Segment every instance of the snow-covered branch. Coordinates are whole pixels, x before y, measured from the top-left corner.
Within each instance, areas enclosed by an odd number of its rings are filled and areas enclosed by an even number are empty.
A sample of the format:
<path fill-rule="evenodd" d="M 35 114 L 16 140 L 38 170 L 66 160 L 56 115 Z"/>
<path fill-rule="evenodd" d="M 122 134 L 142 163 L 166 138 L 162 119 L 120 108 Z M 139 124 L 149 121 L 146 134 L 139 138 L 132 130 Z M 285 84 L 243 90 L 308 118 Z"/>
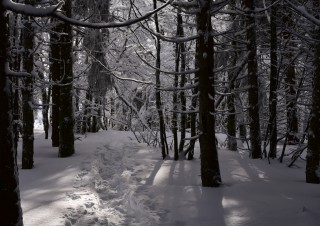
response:
<path fill-rule="evenodd" d="M 9 76 L 16 77 L 24 77 L 33 76 L 30 73 L 26 72 L 16 72 L 11 70 L 9 64 L 9 62 L 6 62 L 5 65 L 5 74 Z"/>
<path fill-rule="evenodd" d="M 305 7 L 306 6 L 295 6 L 291 1 L 287 0 L 284 1 L 288 4 L 289 6 L 299 14 L 307 19 L 316 25 L 320 27 L 320 20 L 315 17 L 309 13 Z"/>
<path fill-rule="evenodd" d="M 75 26 L 85 27 L 98 29 L 107 28 L 125 27 L 143 21 L 164 8 L 175 0 L 170 0 L 160 7 L 152 11 L 151 11 L 140 17 L 120 22 L 97 23 L 93 23 L 82 21 L 68 17 L 59 11 L 62 6 L 65 3 L 62 1 L 55 5 L 47 7 L 36 7 L 20 3 L 13 2 L 12 0 L 2 0 L 1 3 L 4 9 L 13 11 L 14 12 L 32 16 L 39 17 L 54 16 L 60 20 Z"/>
<path fill-rule="evenodd" d="M 172 3 L 174 0 L 170 0 L 165 3 L 165 4 L 158 8 L 152 11 L 151 11 L 140 17 L 128 20 L 122 22 L 118 22 L 98 23 L 93 23 L 82 21 L 77 20 L 72 18 L 70 18 L 59 12 L 55 12 L 54 16 L 63 21 L 72 25 L 83 27 L 94 28 L 98 29 L 107 28 L 113 28 L 130 26 L 130 25 L 143 21 L 164 8 L 168 5 Z"/>
<path fill-rule="evenodd" d="M 112 72 L 108 67 L 95 57 L 91 54 L 89 50 L 86 47 L 87 51 L 87 52 L 93 60 L 97 62 L 106 70 L 107 70 L 107 74 L 108 73 L 114 77 L 120 80 L 126 81 L 130 81 L 132 82 L 146 84 L 151 85 L 155 84 L 151 81 L 144 81 L 132 78 L 127 78 L 121 77 Z"/>
<path fill-rule="evenodd" d="M 140 23 L 141 27 L 143 28 L 149 32 L 156 37 L 163 41 L 175 43 L 182 43 L 194 40 L 199 38 L 200 36 L 201 35 L 197 35 L 186 37 L 169 37 L 156 32 L 147 27 Z"/>
<path fill-rule="evenodd" d="M 160 88 L 156 88 L 157 90 L 164 91 L 170 91 L 185 90 L 192 89 L 198 87 L 198 86 L 199 85 L 197 81 L 196 83 L 192 84 L 182 87 L 170 87 Z"/>
<path fill-rule="evenodd" d="M 64 2 L 65 1 L 60 1 L 58 4 L 46 7 L 41 7 L 41 8 L 33 6 L 20 3 L 13 2 L 12 0 L 2 0 L 0 4 L 2 4 L 2 5 L 5 10 L 9 10 L 14 12 L 17 13 L 33 16 L 38 17 L 44 17 L 53 15 L 56 13 L 58 13 L 59 9 L 63 6 Z"/>

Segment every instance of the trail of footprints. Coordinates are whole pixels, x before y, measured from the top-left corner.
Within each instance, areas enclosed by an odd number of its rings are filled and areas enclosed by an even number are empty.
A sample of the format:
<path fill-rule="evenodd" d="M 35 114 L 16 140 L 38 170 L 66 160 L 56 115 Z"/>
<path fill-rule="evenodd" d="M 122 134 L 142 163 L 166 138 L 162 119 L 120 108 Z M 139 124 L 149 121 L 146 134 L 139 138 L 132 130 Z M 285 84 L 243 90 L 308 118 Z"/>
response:
<path fill-rule="evenodd" d="M 127 144 L 122 146 L 117 143 L 113 146 L 111 144 L 98 148 L 93 158 L 82 163 L 82 170 L 74 179 L 74 185 L 75 191 L 68 193 L 67 197 L 70 203 L 71 207 L 67 209 L 63 217 L 66 226 L 93 226 L 140 225 L 152 225 L 156 224 L 160 217 L 156 208 L 156 203 L 151 201 L 150 196 L 143 186 L 145 179 L 143 173 L 151 164 L 140 164 L 130 157 L 135 154 L 135 151 L 139 150 L 139 146 L 135 144 Z"/>

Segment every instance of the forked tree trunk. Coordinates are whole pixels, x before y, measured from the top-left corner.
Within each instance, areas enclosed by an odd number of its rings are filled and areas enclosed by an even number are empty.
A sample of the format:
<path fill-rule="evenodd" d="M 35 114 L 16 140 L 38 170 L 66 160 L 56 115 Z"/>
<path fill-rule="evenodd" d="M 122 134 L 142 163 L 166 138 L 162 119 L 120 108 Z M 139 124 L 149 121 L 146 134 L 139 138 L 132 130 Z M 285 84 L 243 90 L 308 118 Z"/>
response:
<path fill-rule="evenodd" d="M 199 46 L 196 55 L 199 67 L 199 90 L 200 94 L 199 101 L 199 115 L 200 137 L 199 137 L 201 157 L 201 172 L 202 186 L 207 187 L 219 186 L 221 182 L 221 179 L 215 135 L 215 122 L 214 111 L 215 113 L 214 99 L 215 93 L 213 83 L 214 85 L 214 79 L 213 68 L 214 62 L 213 55 L 214 55 L 211 19 L 210 12 L 211 0 L 202 0 L 199 5 L 200 9 L 197 15 L 197 32 L 199 36 Z"/>
<path fill-rule="evenodd" d="M 9 61 L 8 51 L 9 45 L 9 15 L 3 8 L 1 3 L 0 5 L 0 78 L 0 101 L 1 105 L 0 110 L 0 117 L 1 121 L 0 128 L 0 201 L 0 211 L 3 217 L 1 219 L 1 225 L 8 225 L 23 226 L 22 212 L 20 198 L 19 183 L 16 151 L 14 147 L 13 135 L 12 106 L 11 97 L 12 99 L 12 90 L 10 78 L 6 74 L 6 62 Z"/>

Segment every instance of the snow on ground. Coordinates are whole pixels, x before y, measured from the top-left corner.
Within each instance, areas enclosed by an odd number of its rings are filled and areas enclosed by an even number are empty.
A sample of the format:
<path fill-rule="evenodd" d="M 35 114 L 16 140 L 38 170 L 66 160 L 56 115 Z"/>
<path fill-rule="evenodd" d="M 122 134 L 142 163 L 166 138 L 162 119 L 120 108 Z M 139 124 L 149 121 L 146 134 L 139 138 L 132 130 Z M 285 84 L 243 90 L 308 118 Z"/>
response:
<path fill-rule="evenodd" d="M 133 135 L 129 133 L 110 130 L 89 135 L 76 142 L 76 154 L 68 158 L 57 158 L 58 149 L 50 146 L 50 140 L 44 140 L 44 134 L 38 134 L 35 139 L 35 168 L 31 170 L 20 170 L 20 184 L 25 226 L 119 226 L 147 226 L 151 225 L 174 226 L 282 226 L 318 226 L 320 221 L 320 194 L 319 185 L 312 185 L 304 183 L 304 162 L 300 159 L 292 169 L 274 159 L 269 166 L 266 160 L 250 160 L 245 150 L 238 153 L 224 149 L 224 136 L 218 136 L 218 142 L 222 146 L 219 150 L 219 155 L 223 184 L 220 188 L 201 188 L 199 152 L 193 161 L 182 160 L 174 161 L 170 158 L 163 161 L 159 150 L 136 142 Z"/>

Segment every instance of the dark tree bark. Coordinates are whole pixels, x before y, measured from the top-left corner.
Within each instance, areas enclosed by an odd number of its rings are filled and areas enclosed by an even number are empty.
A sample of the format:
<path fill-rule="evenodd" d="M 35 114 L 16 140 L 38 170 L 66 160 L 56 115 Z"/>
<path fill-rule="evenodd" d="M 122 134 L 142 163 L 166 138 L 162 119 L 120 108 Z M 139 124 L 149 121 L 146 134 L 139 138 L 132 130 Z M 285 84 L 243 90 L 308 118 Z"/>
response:
<path fill-rule="evenodd" d="M 168 154 L 168 148 L 166 138 L 165 124 L 164 119 L 162 107 L 161 98 L 161 94 L 159 89 L 160 87 L 160 71 L 158 70 L 157 69 L 155 73 L 156 77 L 156 89 L 157 87 L 156 94 L 156 104 L 157 110 L 159 117 L 160 134 L 160 138 L 162 154 L 163 160 Z M 161 63 L 161 59 L 160 54 L 161 48 L 160 39 L 156 37 L 156 51 L 157 49 L 156 58 L 156 68 L 160 68 Z M 160 32 L 158 21 L 158 15 L 154 13 L 154 18 L 156 29 L 156 30 L 159 34 Z M 157 0 L 153 0 L 154 9 L 158 8 L 157 7 Z"/>
<path fill-rule="evenodd" d="M 99 122 L 100 118 L 99 113 L 99 109 L 98 109 L 100 104 L 97 97 L 95 97 L 94 100 L 94 106 L 92 119 L 91 132 L 95 133 L 99 131 L 100 127 Z"/>
<path fill-rule="evenodd" d="M 33 102 L 33 78 L 31 75 L 24 78 L 22 84 L 22 103 L 23 133 L 22 140 L 23 138 L 22 151 L 22 169 L 32 169 L 34 161 L 33 162 L 34 146 L 34 135 L 33 131 L 34 127 Z M 25 49 L 22 60 L 23 64 L 23 70 L 30 73 L 33 71 L 33 62 L 34 34 L 34 30 L 32 26 L 31 17 L 27 16 L 24 16 L 24 27 L 22 31 L 22 43 Z M 34 2 L 28 0 L 26 3 L 29 4 Z"/>
<path fill-rule="evenodd" d="M 12 90 L 10 78 L 6 74 L 6 64 L 9 60 L 8 51 L 9 45 L 9 15 L 3 8 L 1 3 L 0 6 L 0 78 L 0 101 L 1 105 L 0 112 L 0 121 L 1 119 L 0 131 L 0 202 L 1 224 L 8 226 L 23 226 L 22 212 L 20 200 L 17 160 L 16 151 L 14 147 L 13 135 L 12 106 L 11 97 L 12 99 Z"/>
<path fill-rule="evenodd" d="M 18 78 L 12 78 L 13 88 L 13 119 L 14 147 L 16 151 L 18 147 L 19 137 L 19 135 L 21 131 L 21 119 L 20 115 L 21 110 L 20 95 L 21 95 L 20 88 L 20 79 Z M 11 43 L 11 48 L 16 49 L 20 47 L 21 45 L 21 39 L 20 30 L 21 30 L 18 25 L 21 21 L 18 15 L 15 15 L 14 18 L 13 29 L 10 29 L 14 42 Z M 21 53 L 14 53 L 16 54 L 11 53 L 11 58 L 12 62 L 11 63 L 13 70 L 18 71 L 22 70 L 21 69 Z"/>
<path fill-rule="evenodd" d="M 248 59 L 247 67 L 248 73 L 248 97 L 249 109 L 250 131 L 250 140 L 251 144 L 250 151 L 250 157 L 254 159 L 261 158 L 261 147 L 260 128 L 259 111 L 260 113 L 259 106 L 259 98 L 258 91 L 259 87 L 258 85 L 257 62 L 256 45 L 255 18 L 254 13 L 255 7 L 254 0 L 244 0 L 244 8 L 247 10 L 246 15 L 247 51 L 249 52 Z"/>
<path fill-rule="evenodd" d="M 198 95 L 199 89 L 200 88 L 196 87 L 192 90 L 191 107 L 191 111 L 193 111 L 194 112 L 190 113 L 190 135 L 195 139 L 191 139 L 188 147 L 185 153 L 186 156 L 187 154 L 187 159 L 190 160 L 192 160 L 194 156 L 194 150 L 196 141 L 197 131 L 197 116 L 198 114 L 196 112 L 198 104 Z M 197 56 L 195 57 L 194 68 L 199 68 L 199 60 Z M 195 75 L 194 79 L 194 83 L 197 83 L 199 80 L 199 72 L 196 72 Z M 196 40 L 196 44 L 195 51 L 197 54 L 199 51 L 199 40 Z"/>
<path fill-rule="evenodd" d="M 276 123 L 277 115 L 277 99 L 278 73 L 277 66 L 278 68 L 277 51 L 277 22 L 276 24 L 277 16 L 277 12 L 276 5 L 271 7 L 270 20 L 270 30 L 271 34 L 270 47 L 270 56 L 271 60 L 270 73 L 270 83 L 269 106 L 269 123 L 268 127 L 270 138 L 269 152 L 268 157 L 275 158 L 277 154 L 277 121 Z M 277 0 L 272 0 L 273 5 Z"/>
<path fill-rule="evenodd" d="M 182 111 L 180 118 L 181 119 L 180 124 L 180 131 L 181 135 L 180 137 L 179 152 L 182 152 L 184 147 L 186 134 L 186 113 L 185 115 L 186 107 L 186 100 L 185 91 L 181 89 L 180 94 L 180 99 L 181 113 Z M 186 55 L 185 43 L 181 42 L 183 43 L 178 44 L 180 45 L 180 51 L 181 61 L 180 72 L 184 72 L 186 67 Z M 184 37 L 183 21 L 181 13 L 178 12 L 177 17 L 177 26 L 178 24 L 177 30 L 178 36 L 183 37 Z M 181 73 L 180 78 L 181 76 L 180 83 L 180 87 L 184 87 L 186 82 L 186 75 Z"/>
<path fill-rule="evenodd" d="M 177 135 L 178 127 L 177 129 L 178 116 L 177 112 L 178 108 L 178 95 L 177 91 L 174 91 L 173 94 L 173 104 L 172 123 L 173 140 L 174 154 L 174 160 L 178 160 L 179 158 L 178 139 L 178 133 Z M 179 72 L 180 60 L 180 45 L 178 44 L 176 44 L 175 53 L 175 71 L 178 72 Z M 175 75 L 174 78 L 174 85 L 173 85 L 176 89 L 178 86 L 179 78 L 178 76 L 180 75 Z M 177 23 L 177 37 L 178 35 L 179 23 L 178 25 Z"/>
<path fill-rule="evenodd" d="M 21 108 L 20 107 L 20 98 L 19 89 L 20 83 L 18 78 L 14 78 L 16 79 L 13 79 L 14 86 L 16 87 L 13 93 L 13 124 L 14 142 L 14 149 L 17 150 L 18 146 L 20 130 L 21 130 L 20 115 Z"/>
<path fill-rule="evenodd" d="M 234 76 L 235 71 L 233 70 L 232 72 L 228 73 L 229 87 L 231 95 L 228 96 L 227 99 L 228 114 L 227 119 L 227 128 L 228 142 L 228 146 L 229 150 L 233 151 L 237 151 L 236 129 L 236 118 L 235 99 L 234 92 L 235 86 L 234 81 L 231 81 Z M 237 45 L 236 41 L 232 40 L 231 44 L 234 50 L 234 52 L 231 56 L 231 62 L 233 66 L 236 66 L 237 62 L 238 54 L 237 49 Z M 232 27 L 235 33 L 237 26 L 236 15 L 231 15 L 231 19 L 233 22 Z M 236 6 L 235 1 L 232 1 L 232 4 Z"/>
<path fill-rule="evenodd" d="M 308 141 L 308 146 L 306 160 L 306 183 L 320 184 L 320 123 L 319 118 L 320 120 L 320 75 L 319 77 L 320 71 L 320 44 L 315 40 L 314 48 L 315 49 L 314 56 L 314 67 L 313 82 L 312 105 L 311 111 L 310 113 L 311 117 L 309 122 Z M 314 30 L 313 39 L 316 40 L 320 40 L 320 28 L 318 27 Z M 319 1 L 313 0 L 314 8 L 319 10 Z"/>
<path fill-rule="evenodd" d="M 284 42 L 287 46 L 286 51 L 284 55 L 285 81 L 287 93 L 286 94 L 287 119 L 287 129 L 289 134 L 288 141 L 289 143 L 295 140 L 298 129 L 297 107 L 296 104 L 296 82 L 295 63 L 293 58 L 293 54 L 291 50 L 295 47 L 291 39 L 292 35 L 288 30 L 294 28 L 294 22 L 292 18 L 292 14 L 289 12 L 285 12 L 282 19 L 284 24 L 287 28 L 282 34 Z"/>
<path fill-rule="evenodd" d="M 73 99 L 73 53 L 72 49 L 73 43 L 72 29 L 70 24 L 64 24 L 62 28 L 61 43 L 60 42 L 61 50 L 61 60 L 63 63 L 63 71 L 61 80 L 60 95 L 59 123 L 59 157 L 66 157 L 70 156 L 75 153 L 74 146 L 74 122 Z M 64 5 L 63 9 L 68 17 L 71 17 L 72 5 L 71 1 L 67 1 Z"/>
<path fill-rule="evenodd" d="M 197 32 L 199 36 L 199 47 L 196 55 L 199 65 L 199 90 L 200 94 L 199 101 L 199 109 L 200 137 L 199 137 L 201 157 L 201 172 L 202 186 L 209 187 L 219 186 L 221 182 L 221 179 L 215 135 L 215 119 L 214 114 L 215 110 L 214 101 L 215 92 L 213 87 L 214 81 L 213 69 L 214 61 L 213 56 L 214 51 L 213 46 L 212 28 L 210 12 L 211 0 L 199 1 L 199 13 L 197 13 Z"/>
<path fill-rule="evenodd" d="M 59 147 L 59 119 L 60 97 L 60 74 L 63 75 L 63 63 L 60 58 L 61 55 L 60 36 L 59 34 L 62 32 L 62 26 L 64 25 L 54 19 L 52 23 L 56 23 L 53 29 L 53 31 L 50 37 L 51 59 L 50 71 L 53 83 L 52 88 L 52 105 L 51 112 L 52 116 L 51 119 L 52 133 L 51 137 L 52 141 L 52 147 Z"/>
<path fill-rule="evenodd" d="M 227 119 L 227 128 L 228 142 L 228 146 L 229 150 L 233 151 L 237 151 L 236 129 L 236 122 L 235 99 L 233 94 L 231 94 L 231 95 L 227 97 L 228 114 Z M 230 92 L 232 93 L 234 89 L 234 83 L 230 84 Z M 232 76 L 233 78 L 233 75 L 229 75 L 229 80 Z"/>

